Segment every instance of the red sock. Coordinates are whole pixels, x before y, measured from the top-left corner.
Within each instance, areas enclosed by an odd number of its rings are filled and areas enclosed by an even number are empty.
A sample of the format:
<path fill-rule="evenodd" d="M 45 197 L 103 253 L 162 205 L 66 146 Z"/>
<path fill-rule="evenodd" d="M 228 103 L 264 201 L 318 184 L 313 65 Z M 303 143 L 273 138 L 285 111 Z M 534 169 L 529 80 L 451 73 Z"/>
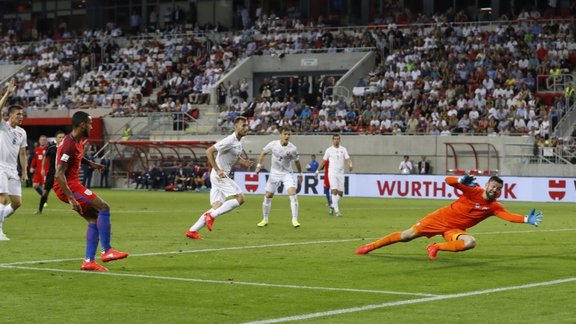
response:
<path fill-rule="evenodd" d="M 451 241 L 443 243 L 438 243 L 436 244 L 439 250 L 444 251 L 448 251 L 457 252 L 466 250 L 465 246 L 465 242 L 462 240 L 454 240 L 456 241 Z"/>
<path fill-rule="evenodd" d="M 401 239 L 401 233 L 403 232 L 397 231 L 399 232 L 394 232 L 370 244 L 375 248 L 378 248 L 399 242 Z"/>

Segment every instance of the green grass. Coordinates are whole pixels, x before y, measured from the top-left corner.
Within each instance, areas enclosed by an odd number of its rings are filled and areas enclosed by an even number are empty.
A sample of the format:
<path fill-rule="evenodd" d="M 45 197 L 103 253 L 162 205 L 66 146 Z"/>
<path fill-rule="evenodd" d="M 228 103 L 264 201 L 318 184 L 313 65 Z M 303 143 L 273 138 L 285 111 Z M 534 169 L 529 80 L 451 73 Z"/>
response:
<path fill-rule="evenodd" d="M 391 232 L 408 228 L 428 212 L 445 205 L 448 201 L 346 198 L 341 201 L 342 219 L 328 216 L 324 197 L 299 197 L 302 228 L 291 228 L 288 198 L 279 195 L 273 201 L 270 226 L 263 228 L 255 227 L 261 218 L 262 196 L 248 196 L 245 205 L 217 219 L 213 231 L 202 230 L 203 241 L 187 240 L 183 233 L 208 206 L 209 194 L 123 191 L 94 189 L 112 207 L 113 247 L 132 253 L 128 259 L 107 264 L 111 272 L 104 274 L 78 272 L 84 254 L 86 222 L 52 195 L 43 216 L 32 215 L 40 198 L 29 189 L 24 189 L 24 207 L 4 223 L 4 231 L 13 240 L 0 243 L 0 323 L 227 323 L 239 323 L 298 316 L 299 321 L 308 323 L 467 322 L 516 323 L 535 322 L 574 323 L 573 297 L 576 293 L 574 233 L 576 229 L 573 204 L 503 203 L 511 212 L 526 213 L 533 207 L 544 210 L 545 218 L 542 227 L 508 223 L 494 217 L 468 231 L 479 241 L 475 249 L 461 253 L 440 253 L 436 261 L 427 261 L 425 248 L 431 241 L 424 238 L 383 248 L 365 256 L 352 254 L 357 247 Z M 523 286 L 563 279 L 569 280 L 540 286 Z M 486 290 L 504 288 L 490 293 Z"/>

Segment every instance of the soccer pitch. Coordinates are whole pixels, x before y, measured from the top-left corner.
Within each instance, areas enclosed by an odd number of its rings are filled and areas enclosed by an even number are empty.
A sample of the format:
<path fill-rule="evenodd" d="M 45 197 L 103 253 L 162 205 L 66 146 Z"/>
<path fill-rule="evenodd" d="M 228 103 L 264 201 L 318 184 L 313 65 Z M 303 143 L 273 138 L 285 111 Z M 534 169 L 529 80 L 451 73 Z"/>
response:
<path fill-rule="evenodd" d="M 502 203 L 509 211 L 525 214 L 533 207 L 544 212 L 544 223 L 538 228 L 524 224 L 514 224 L 492 217 L 468 231 L 478 240 L 476 249 L 460 253 L 440 252 L 436 261 L 427 260 L 426 245 L 441 238 L 423 238 L 382 248 L 363 256 L 352 254 L 357 247 L 391 232 L 408 228 L 426 214 L 450 202 L 434 200 L 343 198 L 340 205 L 344 217 L 338 218 L 328 215 L 324 197 L 299 197 L 301 228 L 294 229 L 290 222 L 289 202 L 287 196 L 276 196 L 273 202 L 269 225 L 263 229 L 255 226 L 261 219 L 262 196 L 248 196 L 244 205 L 216 219 L 213 232 L 201 230 L 202 242 L 186 239 L 185 231 L 209 205 L 208 193 L 128 191 L 99 189 L 95 192 L 110 204 L 112 216 L 113 247 L 131 253 L 127 259 L 104 264 L 111 270 L 107 273 L 88 273 L 79 271 L 85 245 L 86 222 L 52 194 L 43 215 L 33 215 L 40 197 L 30 189 L 24 189 L 23 206 L 4 225 L 4 231 L 12 240 L 0 243 L 0 323 L 64 323 L 275 323 L 294 321 L 310 323 L 356 323 L 413 322 L 573 323 L 576 316 L 573 299 L 576 292 L 575 208 L 573 204 L 533 203 Z"/>

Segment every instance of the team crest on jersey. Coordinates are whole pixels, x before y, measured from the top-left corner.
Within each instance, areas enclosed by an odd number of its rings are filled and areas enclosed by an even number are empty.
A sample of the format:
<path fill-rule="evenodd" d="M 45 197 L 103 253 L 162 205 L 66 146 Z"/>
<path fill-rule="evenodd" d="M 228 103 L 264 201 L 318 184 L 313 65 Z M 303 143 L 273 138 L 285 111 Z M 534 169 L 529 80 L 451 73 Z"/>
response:
<path fill-rule="evenodd" d="M 549 180 L 548 183 L 549 190 L 548 193 L 551 199 L 554 200 L 563 200 L 566 194 L 565 189 L 566 191 L 566 180 Z"/>
<path fill-rule="evenodd" d="M 64 162 L 68 162 L 70 157 L 70 156 L 66 154 L 62 154 L 61 158 L 59 159 Z"/>
<path fill-rule="evenodd" d="M 86 189 L 84 193 L 84 194 L 88 196 L 92 195 L 92 191 L 90 189 Z"/>

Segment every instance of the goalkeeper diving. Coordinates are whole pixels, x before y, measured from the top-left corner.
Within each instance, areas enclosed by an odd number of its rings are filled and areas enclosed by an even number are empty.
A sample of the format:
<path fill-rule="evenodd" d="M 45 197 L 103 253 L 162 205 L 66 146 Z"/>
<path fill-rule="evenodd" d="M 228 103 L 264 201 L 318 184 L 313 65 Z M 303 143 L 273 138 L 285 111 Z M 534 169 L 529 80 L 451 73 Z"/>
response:
<path fill-rule="evenodd" d="M 408 242 L 416 238 L 424 236 L 430 238 L 437 235 L 442 235 L 445 241 L 441 243 L 432 243 L 427 247 L 428 259 L 435 260 L 439 251 L 461 252 L 476 247 L 476 238 L 465 231 L 493 215 L 513 223 L 525 223 L 535 226 L 539 226 L 543 218 L 543 214 L 532 209 L 527 215 L 523 215 L 512 213 L 504 209 L 501 204 L 496 201 L 500 194 L 503 186 L 503 180 L 497 176 L 491 176 L 483 189 L 476 182 L 476 178 L 467 174 L 461 177 L 446 177 L 445 183 L 464 192 L 456 201 L 429 214 L 407 230 L 394 232 L 376 241 L 358 248 L 354 253 L 359 254 L 366 254 L 376 249 L 399 242 Z"/>

